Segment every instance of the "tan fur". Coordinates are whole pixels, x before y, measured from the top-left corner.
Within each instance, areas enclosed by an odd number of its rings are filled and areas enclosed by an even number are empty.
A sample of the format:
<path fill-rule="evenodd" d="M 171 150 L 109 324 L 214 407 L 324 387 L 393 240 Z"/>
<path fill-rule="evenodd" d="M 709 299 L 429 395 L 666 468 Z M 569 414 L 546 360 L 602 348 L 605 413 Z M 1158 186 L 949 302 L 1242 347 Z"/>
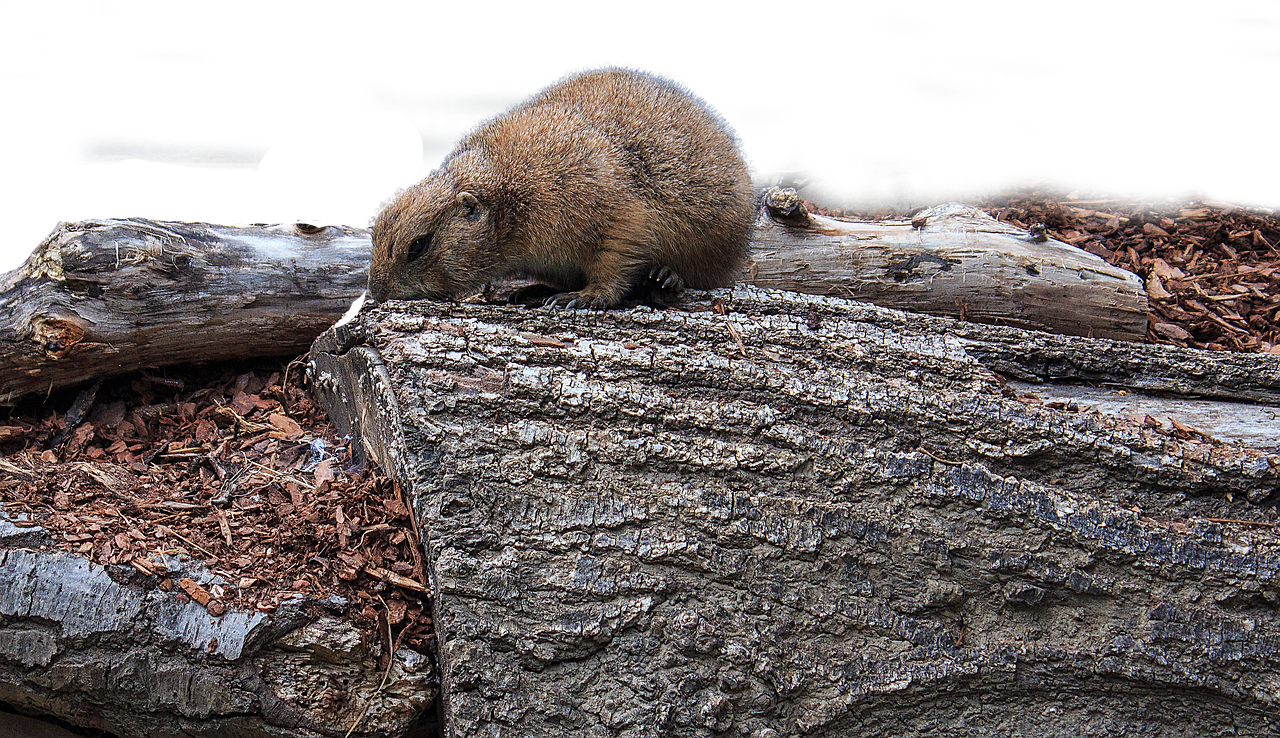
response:
<path fill-rule="evenodd" d="M 632 288 L 665 266 L 670 285 L 709 288 L 731 284 L 745 259 L 754 208 L 750 179 L 731 132 L 704 104 L 669 81 L 624 69 L 605 69 L 568 78 L 482 126 L 465 138 L 432 175 L 397 195 L 375 219 L 369 290 L 374 299 L 454 298 L 474 291 L 490 280 L 508 276 L 532 276 L 564 292 L 553 299 L 554 304 L 602 308 L 617 305 Z M 410 261 L 411 243 L 430 234 L 430 245 Z"/>

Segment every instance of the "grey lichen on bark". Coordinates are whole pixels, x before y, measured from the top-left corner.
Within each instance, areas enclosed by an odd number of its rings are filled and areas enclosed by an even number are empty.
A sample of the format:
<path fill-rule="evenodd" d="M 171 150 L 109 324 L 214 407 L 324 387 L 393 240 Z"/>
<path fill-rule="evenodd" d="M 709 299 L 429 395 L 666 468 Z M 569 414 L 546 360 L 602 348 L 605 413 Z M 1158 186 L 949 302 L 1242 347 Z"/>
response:
<path fill-rule="evenodd" d="M 1034 404 L 1011 394 L 974 349 L 1020 338 L 1028 348 L 1055 339 L 1010 329 L 980 328 L 833 299 L 742 288 L 722 293 L 729 314 L 695 293 L 677 310 L 566 312 L 438 303 L 388 303 L 321 337 L 313 349 L 317 385 L 330 413 L 410 487 L 432 568 L 447 736 L 848 735 L 1213 735 L 1234 730 L 1262 734 L 1280 731 L 1280 619 L 1277 614 L 1280 555 L 1268 510 L 1277 489 L 1280 460 L 1272 450 L 1175 435 L 1139 421 Z M 1178 354 L 1189 373 L 1222 372 L 1230 357 Z M 1110 342 L 1077 339 L 1068 359 L 1116 351 Z M 1259 364 L 1264 387 L 1280 375 L 1274 362 Z"/>

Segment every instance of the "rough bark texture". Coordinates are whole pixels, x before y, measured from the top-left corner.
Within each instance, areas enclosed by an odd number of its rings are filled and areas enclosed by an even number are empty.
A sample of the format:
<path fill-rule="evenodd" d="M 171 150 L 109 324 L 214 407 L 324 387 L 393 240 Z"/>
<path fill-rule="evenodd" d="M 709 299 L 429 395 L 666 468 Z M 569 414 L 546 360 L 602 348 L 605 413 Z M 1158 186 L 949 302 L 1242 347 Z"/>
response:
<path fill-rule="evenodd" d="M 104 730 L 121 738 L 175 736 L 258 738 L 312 738 L 340 736 L 363 714 L 359 735 L 395 736 L 403 734 L 436 696 L 435 678 L 430 663 L 417 654 L 401 648 L 385 686 L 378 688 L 385 674 L 355 628 L 331 615 L 346 606 L 341 601 L 286 604 L 272 615 L 231 611 L 215 619 L 201 606 L 162 590 L 130 567 L 105 568 L 71 555 L 35 550 L 45 534 L 38 528 L 19 527 L 0 516 L 0 701 L 25 712 L 57 718 L 71 725 Z M 226 582 L 191 564 L 180 573 L 207 587 Z"/>
<path fill-rule="evenodd" d="M 1280 733 L 1280 546 L 1271 527 L 1222 521 L 1263 518 L 1276 493 L 1280 460 L 1268 450 L 1175 436 L 1122 418 L 1045 407 L 1014 399 L 984 363 L 982 347 L 1020 341 L 1088 369 L 1086 355 L 1113 356 L 1114 343 L 1084 340 L 1054 348 L 1047 337 L 1005 329 L 985 343 L 978 328 L 835 300 L 740 288 L 725 297 L 733 312 L 721 316 L 691 295 L 690 311 L 562 312 L 429 303 L 389 303 L 323 335 L 312 350 L 318 386 L 334 420 L 360 431 L 374 455 L 411 485 L 433 572 L 446 736 L 969 736 L 1260 735 Z M 1173 362 L 1192 375 L 1222 372 L 1221 356 L 1185 352 Z M 1256 366 L 1262 386 L 1275 387 L 1280 365 L 1273 357 Z"/>

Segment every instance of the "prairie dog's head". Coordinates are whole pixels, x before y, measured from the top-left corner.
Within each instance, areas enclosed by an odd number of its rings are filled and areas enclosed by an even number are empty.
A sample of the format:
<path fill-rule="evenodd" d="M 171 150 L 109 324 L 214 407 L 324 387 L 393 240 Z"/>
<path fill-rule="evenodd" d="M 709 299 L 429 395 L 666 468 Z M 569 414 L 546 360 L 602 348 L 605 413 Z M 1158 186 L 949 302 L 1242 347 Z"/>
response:
<path fill-rule="evenodd" d="M 376 218 L 372 232 L 373 246 L 368 285 L 369 293 L 375 300 L 396 299 L 451 299 L 477 289 L 501 270 L 503 263 L 498 247 L 491 209 L 477 194 L 452 184 L 447 178 L 434 175 L 396 196 Z"/>

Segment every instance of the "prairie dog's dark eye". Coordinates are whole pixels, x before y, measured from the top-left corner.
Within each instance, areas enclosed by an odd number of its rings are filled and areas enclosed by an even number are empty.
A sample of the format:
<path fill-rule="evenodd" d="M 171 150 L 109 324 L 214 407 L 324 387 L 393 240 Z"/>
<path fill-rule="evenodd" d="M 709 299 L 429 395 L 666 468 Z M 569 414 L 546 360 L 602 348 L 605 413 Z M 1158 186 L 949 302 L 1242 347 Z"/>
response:
<path fill-rule="evenodd" d="M 429 248 L 431 244 L 433 233 L 428 233 L 414 239 L 410 244 L 406 261 L 411 262 L 422 256 Z"/>

